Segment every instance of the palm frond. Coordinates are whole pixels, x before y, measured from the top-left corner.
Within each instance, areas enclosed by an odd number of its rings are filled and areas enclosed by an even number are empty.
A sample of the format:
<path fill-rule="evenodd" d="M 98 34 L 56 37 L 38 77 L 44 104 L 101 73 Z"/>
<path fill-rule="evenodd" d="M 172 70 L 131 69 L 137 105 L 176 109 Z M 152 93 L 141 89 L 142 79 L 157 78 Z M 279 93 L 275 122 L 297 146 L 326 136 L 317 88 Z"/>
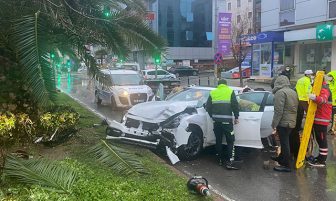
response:
<path fill-rule="evenodd" d="M 16 48 L 18 52 L 18 59 L 20 64 L 23 68 L 23 75 L 28 87 L 31 91 L 34 100 L 44 106 L 46 106 L 49 102 L 49 100 L 53 100 L 56 91 L 54 70 L 50 64 L 48 56 L 49 52 L 46 47 L 46 37 L 48 34 L 46 30 L 45 24 L 42 18 L 40 18 L 38 13 L 36 13 L 35 16 L 25 16 L 15 21 L 13 28 L 13 36 Z"/>
<path fill-rule="evenodd" d="M 61 166 L 57 163 L 42 159 L 26 160 L 17 157 L 13 155 L 7 155 L 4 168 L 4 173 L 5 177 L 16 179 L 16 180 L 25 184 L 40 185 L 48 190 L 59 192 L 69 192 L 76 179 L 76 172 L 68 168 Z"/>
<path fill-rule="evenodd" d="M 100 140 L 102 141 L 96 145 L 89 150 L 89 153 L 93 155 L 97 160 L 97 161 L 106 165 L 115 171 L 120 174 L 127 175 L 141 174 L 145 174 L 149 173 L 144 167 L 142 163 L 137 159 L 135 155 L 132 154 L 121 148 L 107 144 L 104 140 Z"/>

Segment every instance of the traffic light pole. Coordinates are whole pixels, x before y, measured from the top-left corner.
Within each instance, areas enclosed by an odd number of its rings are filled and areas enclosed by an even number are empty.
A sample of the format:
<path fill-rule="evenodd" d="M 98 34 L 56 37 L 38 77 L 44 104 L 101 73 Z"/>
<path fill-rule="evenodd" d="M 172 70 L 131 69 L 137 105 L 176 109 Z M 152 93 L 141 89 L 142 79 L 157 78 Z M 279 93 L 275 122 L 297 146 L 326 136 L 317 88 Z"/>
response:
<path fill-rule="evenodd" d="M 158 66 L 159 65 L 155 64 L 155 79 L 157 79 L 157 70 Z"/>

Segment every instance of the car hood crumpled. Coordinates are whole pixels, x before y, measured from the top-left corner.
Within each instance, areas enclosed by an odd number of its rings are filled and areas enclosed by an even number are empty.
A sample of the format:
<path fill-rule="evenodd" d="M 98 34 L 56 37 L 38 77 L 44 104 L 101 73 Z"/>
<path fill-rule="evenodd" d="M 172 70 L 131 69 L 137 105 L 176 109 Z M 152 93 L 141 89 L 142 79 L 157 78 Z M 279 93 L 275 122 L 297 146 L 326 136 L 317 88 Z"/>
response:
<path fill-rule="evenodd" d="M 145 121 L 153 122 L 158 123 L 164 121 L 170 117 L 174 115 L 182 112 L 188 107 L 196 107 L 197 105 L 197 101 L 183 102 L 158 101 L 154 101 L 152 102 L 148 102 L 136 105 L 131 108 L 128 112 L 128 116 L 132 116 L 135 117 L 140 120 L 141 119 Z"/>

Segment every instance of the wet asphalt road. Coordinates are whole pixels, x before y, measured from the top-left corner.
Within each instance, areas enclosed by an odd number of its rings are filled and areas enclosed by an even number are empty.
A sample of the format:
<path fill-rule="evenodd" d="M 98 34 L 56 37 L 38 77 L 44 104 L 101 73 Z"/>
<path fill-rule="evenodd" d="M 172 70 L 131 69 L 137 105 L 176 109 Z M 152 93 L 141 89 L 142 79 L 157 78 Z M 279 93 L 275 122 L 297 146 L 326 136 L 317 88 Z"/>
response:
<path fill-rule="evenodd" d="M 253 149 L 247 149 L 243 150 L 242 155 L 244 162 L 240 165 L 242 170 L 236 171 L 229 171 L 217 165 L 215 155 L 215 151 L 211 148 L 206 149 L 201 156 L 197 160 L 177 163 L 175 167 L 182 172 L 188 175 L 201 175 L 208 179 L 211 186 L 227 200 L 256 200 L 260 201 L 277 200 L 292 200 L 313 201 L 336 200 L 336 138 L 329 135 L 329 154 L 327 164 L 327 168 L 321 169 L 307 167 L 288 173 L 280 173 L 263 169 L 263 161 L 269 159 L 272 153 L 264 153 L 259 150 Z M 64 75 L 58 78 L 58 87 L 63 91 L 77 98 L 96 111 L 111 120 L 115 120 L 119 121 L 122 117 L 124 111 L 112 111 L 109 105 L 103 105 L 99 107 L 94 103 L 94 98 L 93 83 L 83 74 L 76 73 L 70 76 Z M 252 82 L 251 86 L 269 89 L 268 85 L 253 84 Z M 207 82 L 208 76 L 212 77 L 210 73 L 202 75 L 202 82 Z M 229 85 L 238 86 L 239 80 L 230 80 Z M 187 81 L 183 79 L 182 84 L 187 85 Z M 161 155 L 168 163 L 167 156 Z"/>

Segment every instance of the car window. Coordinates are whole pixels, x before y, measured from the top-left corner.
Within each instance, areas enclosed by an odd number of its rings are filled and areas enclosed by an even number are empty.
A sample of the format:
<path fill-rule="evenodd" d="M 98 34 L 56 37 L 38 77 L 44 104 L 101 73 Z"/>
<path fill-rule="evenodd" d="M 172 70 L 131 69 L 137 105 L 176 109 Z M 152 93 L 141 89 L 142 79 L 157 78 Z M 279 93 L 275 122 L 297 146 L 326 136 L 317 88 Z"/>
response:
<path fill-rule="evenodd" d="M 266 106 L 273 106 L 274 104 L 274 95 L 270 93 L 268 96 L 266 103 Z"/>
<path fill-rule="evenodd" d="M 193 88 L 188 88 L 186 89 L 181 91 L 168 98 L 167 101 L 200 101 L 201 104 L 207 103 L 206 102 L 209 96 L 210 90 L 199 89 Z"/>
<path fill-rule="evenodd" d="M 157 73 L 157 75 L 165 75 L 165 72 L 161 70 L 158 70 Z"/>
<path fill-rule="evenodd" d="M 259 112 L 264 97 L 264 93 L 258 92 L 259 93 L 252 92 L 250 93 L 245 93 L 237 95 L 237 100 L 239 104 L 239 108 L 241 112 Z"/>
<path fill-rule="evenodd" d="M 147 74 L 150 75 L 155 75 L 155 71 L 148 71 Z"/>

